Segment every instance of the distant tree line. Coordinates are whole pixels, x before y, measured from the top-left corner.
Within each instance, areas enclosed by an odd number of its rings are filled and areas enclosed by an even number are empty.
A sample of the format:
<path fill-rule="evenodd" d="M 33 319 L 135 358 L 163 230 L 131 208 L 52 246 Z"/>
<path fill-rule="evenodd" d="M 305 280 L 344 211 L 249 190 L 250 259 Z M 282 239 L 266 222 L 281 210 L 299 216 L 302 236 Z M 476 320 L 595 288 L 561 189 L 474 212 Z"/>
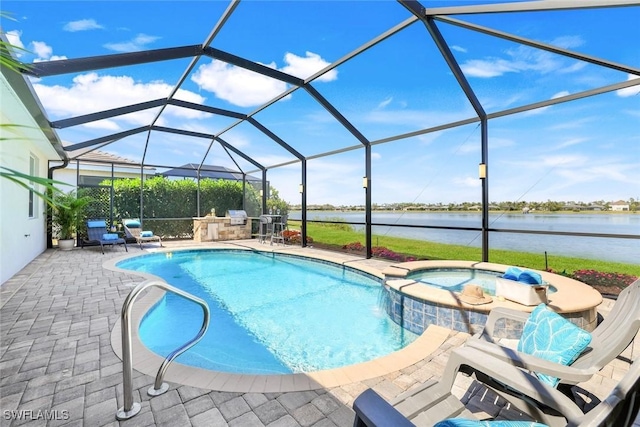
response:
<path fill-rule="evenodd" d="M 610 211 L 614 202 L 601 200 L 589 202 L 563 201 L 557 201 L 547 200 L 546 202 L 528 201 L 510 201 L 494 202 L 490 204 L 489 209 L 497 211 L 528 211 L 532 212 L 539 211 L 553 212 L 566 211 Z M 420 203 L 405 203 L 372 204 L 372 210 L 392 210 L 415 211 L 481 211 L 482 207 L 480 203 L 476 202 L 448 203 L 434 203 L 430 204 Z M 355 211 L 364 210 L 364 205 L 343 205 L 320 204 L 316 205 L 307 205 L 307 210 L 340 210 L 347 211 L 351 210 Z M 640 201 L 631 198 L 625 202 L 629 204 L 629 211 L 636 212 L 640 210 Z M 290 205 L 290 209 L 296 210 L 301 208 L 300 205 Z"/>

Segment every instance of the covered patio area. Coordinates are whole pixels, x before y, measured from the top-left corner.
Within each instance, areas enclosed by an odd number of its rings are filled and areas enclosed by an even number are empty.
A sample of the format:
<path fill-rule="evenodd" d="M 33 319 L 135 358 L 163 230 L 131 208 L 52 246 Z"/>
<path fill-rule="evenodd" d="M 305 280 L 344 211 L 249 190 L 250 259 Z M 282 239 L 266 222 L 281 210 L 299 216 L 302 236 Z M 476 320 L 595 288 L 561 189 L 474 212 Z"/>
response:
<path fill-rule="evenodd" d="M 134 399 L 142 404 L 142 412 L 130 420 L 118 422 L 114 416 L 122 403 L 122 363 L 113 350 L 110 337 L 125 297 L 140 281 L 140 277 L 115 272 L 102 268 L 105 261 L 125 254 L 124 249 L 107 250 L 103 256 L 96 248 L 76 249 L 69 253 L 48 249 L 2 286 L 1 328 L 2 408 L 10 414 L 22 414 L 23 420 L 5 418 L 6 425 L 23 425 L 26 416 L 27 425 L 162 426 L 288 426 L 347 427 L 352 425 L 355 416 L 350 404 L 361 392 L 370 386 L 388 400 L 427 380 L 441 375 L 451 350 L 463 344 L 470 335 L 448 330 L 439 346 L 416 363 L 381 376 L 337 386 L 298 392 L 261 393 L 223 392 L 170 383 L 170 390 L 163 395 L 149 399 L 146 391 L 153 383 L 154 377 L 134 371 Z M 613 362 L 581 387 L 599 399 L 607 395 L 628 369 L 628 361 L 621 359 Z M 387 261 L 362 259 L 342 254 L 327 254 L 313 248 L 281 247 L 274 250 L 311 255 L 315 253 L 381 271 L 390 265 Z M 253 240 L 203 245 L 197 247 L 251 247 L 264 250 L 265 246 Z M 623 353 L 624 358 L 632 359 L 640 354 L 639 340 Z M 190 242 L 167 242 L 164 251 L 196 246 Z M 470 380 L 462 378 L 456 391 L 462 397 Z M 598 309 L 605 316 L 614 301 L 606 300 Z M 38 413 L 48 412 L 58 418 L 48 421 L 37 419 Z M 144 249 L 143 254 L 157 249 Z"/>

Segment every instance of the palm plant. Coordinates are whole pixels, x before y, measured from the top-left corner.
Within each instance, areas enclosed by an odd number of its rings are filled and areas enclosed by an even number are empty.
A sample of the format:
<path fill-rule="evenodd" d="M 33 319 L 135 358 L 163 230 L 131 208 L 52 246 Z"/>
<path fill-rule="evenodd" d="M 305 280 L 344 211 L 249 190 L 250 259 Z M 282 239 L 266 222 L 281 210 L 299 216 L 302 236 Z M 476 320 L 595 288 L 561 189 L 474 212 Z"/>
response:
<path fill-rule="evenodd" d="M 54 201 L 52 223 L 58 229 L 59 239 L 63 240 L 68 239 L 73 239 L 79 225 L 84 208 L 93 200 L 87 196 L 78 198 L 74 191 L 67 193 L 60 193 L 54 197 Z"/>

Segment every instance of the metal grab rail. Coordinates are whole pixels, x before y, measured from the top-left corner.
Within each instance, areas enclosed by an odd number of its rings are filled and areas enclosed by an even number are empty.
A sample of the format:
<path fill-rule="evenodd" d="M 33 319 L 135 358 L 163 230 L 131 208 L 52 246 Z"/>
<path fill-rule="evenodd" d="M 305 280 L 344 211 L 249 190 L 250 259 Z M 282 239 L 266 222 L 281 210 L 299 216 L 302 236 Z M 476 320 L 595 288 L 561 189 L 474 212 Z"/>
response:
<path fill-rule="evenodd" d="M 154 386 L 150 387 L 147 393 L 151 396 L 157 396 L 167 391 L 169 387 L 163 380 L 164 375 L 170 364 L 174 359 L 197 343 L 205 334 L 209 325 L 210 313 L 207 303 L 201 299 L 158 280 L 150 279 L 139 284 L 131 291 L 124 301 L 121 314 L 122 357 L 123 365 L 123 384 L 124 406 L 117 411 L 116 420 L 126 420 L 138 414 L 141 408 L 140 403 L 133 401 L 133 394 L 132 375 L 133 377 L 131 338 L 131 313 L 133 304 L 141 292 L 151 287 L 157 287 L 180 296 L 196 303 L 202 307 L 204 315 L 202 327 L 195 337 L 168 355 L 162 363 L 155 378 Z"/>

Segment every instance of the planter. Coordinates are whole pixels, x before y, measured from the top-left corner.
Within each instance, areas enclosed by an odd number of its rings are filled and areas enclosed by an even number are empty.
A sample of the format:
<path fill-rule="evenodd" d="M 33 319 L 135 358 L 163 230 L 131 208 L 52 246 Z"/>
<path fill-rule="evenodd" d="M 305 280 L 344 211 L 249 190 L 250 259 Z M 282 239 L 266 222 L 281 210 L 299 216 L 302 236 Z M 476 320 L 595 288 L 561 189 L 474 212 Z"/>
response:
<path fill-rule="evenodd" d="M 75 239 L 59 239 L 58 242 L 58 248 L 61 250 L 65 251 L 69 251 L 73 249 L 75 245 Z"/>

